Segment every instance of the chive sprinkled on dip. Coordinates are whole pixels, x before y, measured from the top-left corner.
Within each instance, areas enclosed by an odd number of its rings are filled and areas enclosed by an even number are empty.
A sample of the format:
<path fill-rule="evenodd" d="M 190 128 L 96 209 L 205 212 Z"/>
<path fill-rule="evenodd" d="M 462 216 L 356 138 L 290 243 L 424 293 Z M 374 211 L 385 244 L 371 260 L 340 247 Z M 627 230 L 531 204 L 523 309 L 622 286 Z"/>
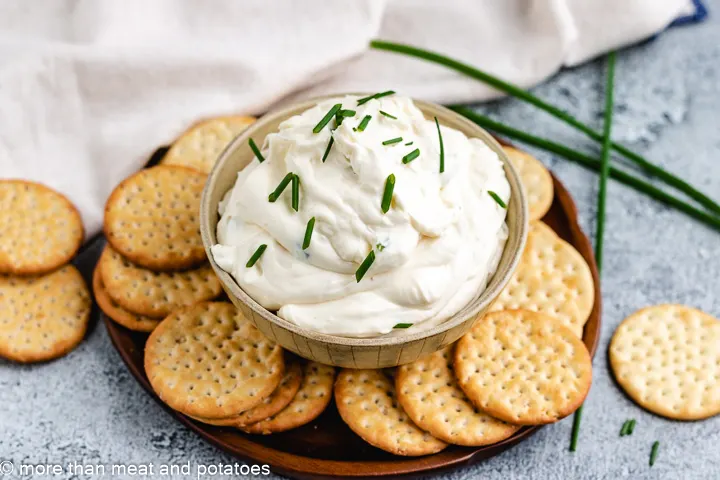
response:
<path fill-rule="evenodd" d="M 315 223 L 315 217 L 312 217 L 307 223 L 303 242 L 302 246 L 303 250 L 307 249 L 310 245 L 311 240 L 314 227 Z"/>
<path fill-rule="evenodd" d="M 507 207 L 506 203 L 503 201 L 497 193 L 489 189 L 488 193 L 498 205 L 504 209 L 508 208 Z"/>
<path fill-rule="evenodd" d="M 262 163 L 265 159 L 261 153 L 260 150 L 252 138 L 250 138 L 248 143 L 251 149 L 260 163 Z"/>
<path fill-rule="evenodd" d="M 356 281 L 359 283 L 367 272 L 375 260 L 375 254 L 373 250 L 371 250 L 365 259 L 358 268 L 355 273 Z"/>
<path fill-rule="evenodd" d="M 284 190 L 293 179 L 294 175 L 291 171 L 283 178 L 276 188 L 268 197 L 269 202 L 273 203 L 277 201 L 277 200 Z"/>
<path fill-rule="evenodd" d="M 374 99 L 378 99 L 386 96 L 393 95 L 395 92 L 391 90 L 383 92 L 382 92 L 371 95 L 357 100 L 357 105 L 360 106 Z"/>
<path fill-rule="evenodd" d="M 258 261 L 265 251 L 267 247 L 267 244 L 261 244 L 256 250 L 250 258 L 246 264 L 246 268 L 250 268 L 254 266 L 257 261 Z"/>
<path fill-rule="evenodd" d="M 356 128 L 356 131 L 363 132 L 369 123 L 373 116 L 369 115 L 365 115 L 360 123 Z"/>
<path fill-rule="evenodd" d="M 416 149 L 406 155 L 402 158 L 402 162 L 403 164 L 407 164 L 416 159 L 420 156 L 420 150 L 416 148 Z"/>
<path fill-rule="evenodd" d="M 379 113 L 384 116 L 392 119 L 397 120 L 397 117 L 386 112 L 382 110 L 379 110 Z"/>
<path fill-rule="evenodd" d="M 397 143 L 402 141 L 402 137 L 397 137 L 395 138 L 383 141 L 382 144 L 385 145 L 389 145 Z"/>
<path fill-rule="evenodd" d="M 387 213 L 390 208 L 395 184 L 395 174 L 390 174 L 386 179 L 384 191 L 382 200 L 381 205 L 381 209 L 383 213 Z"/>
<path fill-rule="evenodd" d="M 331 109 L 327 113 L 317 124 L 313 129 L 313 133 L 319 133 L 332 119 L 341 108 L 342 104 L 338 103 L 338 104 L 333 105 Z"/>

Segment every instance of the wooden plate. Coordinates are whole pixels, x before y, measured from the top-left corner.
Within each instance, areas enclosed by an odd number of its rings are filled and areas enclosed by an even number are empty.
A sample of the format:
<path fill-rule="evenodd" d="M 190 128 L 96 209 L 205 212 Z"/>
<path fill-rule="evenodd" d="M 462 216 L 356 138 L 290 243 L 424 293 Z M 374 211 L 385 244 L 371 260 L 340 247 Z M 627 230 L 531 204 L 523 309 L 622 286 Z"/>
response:
<path fill-rule="evenodd" d="M 285 433 L 262 436 L 247 435 L 230 428 L 215 427 L 197 422 L 170 409 L 154 394 L 145 374 L 143 364 L 143 352 L 147 335 L 129 331 L 105 317 L 105 324 L 115 347 L 137 381 L 164 407 L 180 421 L 209 442 L 242 460 L 260 464 L 269 464 L 272 472 L 295 478 L 322 478 L 383 476 L 390 477 L 425 474 L 455 468 L 492 457 L 531 436 L 541 427 L 523 428 L 507 440 L 490 446 L 475 448 L 451 446 L 439 453 L 431 456 L 410 458 L 395 456 L 370 446 L 353 433 L 341 420 L 333 403 L 317 420 L 308 425 Z M 555 197 L 550 210 L 543 220 L 564 239 L 574 246 L 590 265 L 595 285 L 595 304 L 584 330 L 583 341 L 594 357 L 600 333 L 601 292 L 599 279 L 591 245 L 578 224 L 576 207 L 572 198 L 561 182 L 553 175 Z"/>

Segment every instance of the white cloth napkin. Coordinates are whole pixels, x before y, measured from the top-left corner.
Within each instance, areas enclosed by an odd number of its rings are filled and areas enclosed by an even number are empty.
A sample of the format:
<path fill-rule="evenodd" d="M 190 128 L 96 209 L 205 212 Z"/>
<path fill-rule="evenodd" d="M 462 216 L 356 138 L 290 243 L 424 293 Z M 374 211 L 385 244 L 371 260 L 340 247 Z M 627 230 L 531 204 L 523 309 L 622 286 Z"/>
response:
<path fill-rule="evenodd" d="M 292 97 L 347 91 L 370 92 L 391 88 L 403 94 L 439 102 L 481 101 L 498 95 L 485 86 L 438 66 L 386 52 L 368 51 L 368 41 L 377 37 L 436 50 L 487 70 L 525 88 L 542 81 L 563 66 L 579 64 L 602 53 L 654 35 L 679 16 L 694 11 L 690 0 L 154 0 L 0 0 L 0 178 L 27 178 L 47 184 L 66 194 L 79 208 L 89 235 L 101 229 L 104 203 L 115 184 L 143 165 L 156 147 L 168 143 L 199 117 L 233 113 L 256 114 Z"/>

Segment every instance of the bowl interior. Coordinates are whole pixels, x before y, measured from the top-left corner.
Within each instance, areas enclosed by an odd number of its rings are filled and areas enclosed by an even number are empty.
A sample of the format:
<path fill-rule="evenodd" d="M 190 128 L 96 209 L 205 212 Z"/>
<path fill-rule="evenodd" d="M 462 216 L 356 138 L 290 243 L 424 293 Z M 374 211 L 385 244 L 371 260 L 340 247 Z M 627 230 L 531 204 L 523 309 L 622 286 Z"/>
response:
<path fill-rule="evenodd" d="M 509 280 L 516 267 L 525 244 L 528 228 L 528 213 L 525 195 L 518 176 L 501 147 L 487 132 L 465 118 L 441 106 L 418 100 L 413 101 L 429 120 L 436 116 L 441 124 L 462 131 L 466 136 L 480 139 L 496 152 L 503 163 L 511 191 L 506 221 L 509 228 L 509 236 L 497 269 L 484 291 L 480 293 L 463 309 L 445 322 L 432 328 L 400 336 L 372 338 L 353 338 L 323 334 L 302 328 L 281 318 L 265 309 L 244 292 L 234 279 L 214 262 L 210 249 L 216 242 L 216 227 L 219 220 L 218 204 L 225 194 L 234 186 L 238 172 L 255 158 L 247 140 L 252 137 L 258 145 L 262 145 L 266 136 L 277 131 L 281 122 L 310 108 L 323 99 L 313 99 L 268 113 L 253 124 L 233 141 L 220 156 L 207 181 L 201 203 L 201 232 L 205 248 L 211 264 L 231 299 L 242 302 L 263 318 L 295 334 L 340 346 L 379 346 L 405 344 L 443 333 L 484 311 L 499 294 Z"/>

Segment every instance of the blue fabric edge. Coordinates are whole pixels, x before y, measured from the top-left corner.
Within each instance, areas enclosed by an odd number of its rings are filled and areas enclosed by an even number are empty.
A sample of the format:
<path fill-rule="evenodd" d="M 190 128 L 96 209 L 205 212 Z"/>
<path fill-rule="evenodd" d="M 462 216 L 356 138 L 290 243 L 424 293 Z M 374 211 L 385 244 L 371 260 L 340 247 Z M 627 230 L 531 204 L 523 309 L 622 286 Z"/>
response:
<path fill-rule="evenodd" d="M 688 24 L 692 23 L 696 23 L 704 21 L 708 15 L 708 11 L 704 4 L 703 4 L 702 0 L 691 0 L 695 8 L 695 12 L 689 15 L 679 17 L 673 21 L 670 25 L 670 27 L 679 26 Z"/>

